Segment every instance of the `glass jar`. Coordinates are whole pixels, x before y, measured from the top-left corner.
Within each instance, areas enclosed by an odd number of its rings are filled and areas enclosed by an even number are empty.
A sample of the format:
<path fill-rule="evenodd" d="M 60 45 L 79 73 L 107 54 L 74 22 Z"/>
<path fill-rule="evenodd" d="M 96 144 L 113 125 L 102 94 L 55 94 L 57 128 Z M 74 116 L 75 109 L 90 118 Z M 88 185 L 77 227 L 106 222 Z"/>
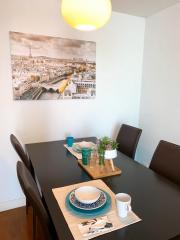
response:
<path fill-rule="evenodd" d="M 105 151 L 103 150 L 104 151 L 99 151 L 98 156 L 99 154 L 99 164 L 100 166 L 104 166 L 105 164 Z"/>

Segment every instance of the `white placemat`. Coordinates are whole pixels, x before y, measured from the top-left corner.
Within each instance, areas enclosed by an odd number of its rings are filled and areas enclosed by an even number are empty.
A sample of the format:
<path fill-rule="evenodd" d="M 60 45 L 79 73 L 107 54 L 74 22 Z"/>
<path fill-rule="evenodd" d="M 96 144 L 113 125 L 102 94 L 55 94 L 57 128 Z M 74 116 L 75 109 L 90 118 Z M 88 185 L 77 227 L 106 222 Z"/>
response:
<path fill-rule="evenodd" d="M 85 182 L 68 186 L 54 189 L 52 189 L 54 195 L 63 214 L 70 230 L 75 240 L 86 240 L 91 239 L 98 236 L 127 226 L 138 222 L 142 220 L 133 212 L 134 211 L 129 212 L 128 216 L 124 219 L 120 219 L 117 214 L 115 200 L 115 195 L 105 183 L 101 180 L 92 180 L 94 181 Z M 106 220 L 111 223 L 112 223 L 112 227 L 110 227 L 102 231 L 96 232 L 91 233 L 93 234 L 85 234 L 83 233 L 84 229 L 82 229 L 82 224 L 83 226 L 86 221 L 88 222 L 90 221 L 89 217 L 88 219 L 81 218 L 72 214 L 66 207 L 65 204 L 65 199 L 68 193 L 74 189 L 80 187 L 83 186 L 94 186 L 104 190 L 110 194 L 112 201 L 112 206 L 108 213 L 107 213 L 103 216 L 99 216 L 104 218 L 100 220 L 101 220 L 105 221 Z M 98 222 L 99 220 L 98 216 Z"/>

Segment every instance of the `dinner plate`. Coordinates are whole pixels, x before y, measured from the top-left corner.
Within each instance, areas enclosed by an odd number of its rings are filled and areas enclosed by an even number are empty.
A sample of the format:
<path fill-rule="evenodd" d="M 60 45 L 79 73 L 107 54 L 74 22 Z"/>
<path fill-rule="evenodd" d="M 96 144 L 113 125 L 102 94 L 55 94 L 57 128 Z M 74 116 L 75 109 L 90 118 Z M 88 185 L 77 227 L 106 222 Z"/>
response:
<path fill-rule="evenodd" d="M 74 143 L 72 149 L 73 147 L 73 150 L 79 153 L 83 152 L 82 151 L 82 148 L 91 148 L 91 149 L 95 148 L 95 144 L 91 142 L 81 141 L 83 142 L 80 142 Z"/>
<path fill-rule="evenodd" d="M 80 153 L 82 152 L 82 150 L 79 146 L 79 145 L 74 143 L 72 147 L 75 152 Z"/>
<path fill-rule="evenodd" d="M 106 194 L 102 191 L 101 190 L 100 196 L 96 202 L 88 204 L 83 203 L 77 200 L 75 196 L 75 190 L 74 190 L 70 193 L 69 198 L 69 200 L 72 205 L 76 208 L 83 210 L 89 211 L 94 210 L 100 208 L 105 205 L 105 204 L 107 200 Z"/>
<path fill-rule="evenodd" d="M 107 199 L 105 204 L 101 207 L 100 208 L 89 211 L 90 210 L 86 211 L 88 210 L 78 209 L 78 208 L 73 206 L 70 202 L 69 199 L 69 195 L 70 197 L 71 192 L 66 196 L 65 203 L 66 208 L 74 215 L 75 215 L 81 218 L 90 218 L 95 217 L 106 214 L 111 208 L 111 204 L 112 204 L 111 198 L 109 194 L 107 192 L 103 191 L 105 193 L 106 197 L 106 199 Z"/>

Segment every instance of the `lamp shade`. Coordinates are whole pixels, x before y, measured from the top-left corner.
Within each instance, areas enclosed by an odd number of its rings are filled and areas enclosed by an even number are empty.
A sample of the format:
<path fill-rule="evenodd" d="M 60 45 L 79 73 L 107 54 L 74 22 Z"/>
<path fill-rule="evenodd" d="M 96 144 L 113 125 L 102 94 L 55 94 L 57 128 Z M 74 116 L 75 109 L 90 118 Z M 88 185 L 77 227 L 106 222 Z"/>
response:
<path fill-rule="evenodd" d="M 111 0 L 62 0 L 61 11 L 62 15 L 67 23 L 72 27 L 76 29 L 84 31 L 88 31 L 95 30 L 102 27 L 103 26 L 107 23 L 111 16 L 112 10 Z"/>

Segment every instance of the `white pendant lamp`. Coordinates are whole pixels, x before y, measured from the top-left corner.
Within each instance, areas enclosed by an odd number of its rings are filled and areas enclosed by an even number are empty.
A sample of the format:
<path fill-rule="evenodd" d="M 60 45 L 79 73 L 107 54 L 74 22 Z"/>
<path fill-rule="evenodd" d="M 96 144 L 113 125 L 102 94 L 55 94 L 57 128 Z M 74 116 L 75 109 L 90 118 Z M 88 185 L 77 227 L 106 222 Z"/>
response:
<path fill-rule="evenodd" d="M 111 16 L 112 10 L 111 0 L 62 0 L 61 11 L 62 15 L 67 23 L 72 27 L 76 29 L 84 31 L 88 31 L 95 30 L 102 27 L 103 26 L 107 23 Z"/>

